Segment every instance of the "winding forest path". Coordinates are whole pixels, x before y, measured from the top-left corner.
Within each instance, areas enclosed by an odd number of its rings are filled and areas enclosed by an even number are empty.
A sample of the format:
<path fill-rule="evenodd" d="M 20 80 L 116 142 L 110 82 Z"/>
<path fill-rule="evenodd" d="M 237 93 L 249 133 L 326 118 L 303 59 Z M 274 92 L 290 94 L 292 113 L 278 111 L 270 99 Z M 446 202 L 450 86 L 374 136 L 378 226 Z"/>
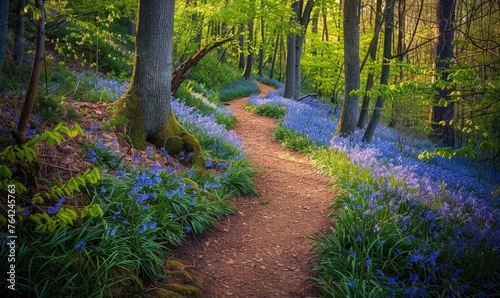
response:
<path fill-rule="evenodd" d="M 204 279 L 204 297 L 307 297 L 320 295 L 316 283 L 308 279 L 315 264 L 314 256 L 311 250 L 314 244 L 310 237 L 319 235 L 319 231 L 327 231 L 331 223 L 327 217 L 329 212 L 328 207 L 334 194 L 328 177 L 319 175 L 307 158 L 297 153 L 286 149 L 272 139 L 272 133 L 277 124 L 277 120 L 248 113 L 243 109 L 249 97 L 229 101 L 229 108 L 233 109 L 238 121 L 234 128 L 243 141 L 246 155 L 260 171 L 255 174 L 255 184 L 260 196 L 236 198 L 234 205 L 238 211 L 236 215 L 228 217 L 221 222 L 218 227 L 200 236 L 189 239 L 181 248 L 174 252 L 176 257 L 191 265 Z M 273 87 L 258 83 L 262 94 L 266 94 Z"/>

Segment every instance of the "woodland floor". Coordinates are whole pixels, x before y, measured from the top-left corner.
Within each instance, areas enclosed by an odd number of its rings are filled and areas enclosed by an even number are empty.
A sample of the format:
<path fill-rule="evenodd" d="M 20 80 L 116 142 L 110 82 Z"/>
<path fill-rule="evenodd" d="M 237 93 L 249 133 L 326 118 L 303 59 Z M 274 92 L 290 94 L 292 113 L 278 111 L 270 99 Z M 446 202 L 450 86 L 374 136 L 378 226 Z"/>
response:
<path fill-rule="evenodd" d="M 327 232 L 331 223 L 328 206 L 334 195 L 329 178 L 318 174 L 307 158 L 294 151 L 287 150 L 272 138 L 273 131 L 277 124 L 277 120 L 252 114 L 243 109 L 249 97 L 234 100 L 228 103 L 238 120 L 234 128 L 243 141 L 246 155 L 259 170 L 255 175 L 255 183 L 259 196 L 236 197 L 234 204 L 237 209 L 237 214 L 228 217 L 221 222 L 218 227 L 200 236 L 190 238 L 185 244 L 174 252 L 174 257 L 181 260 L 201 275 L 205 282 L 203 287 L 204 297 L 314 297 L 320 295 L 317 283 L 309 279 L 316 264 L 312 250 L 314 243 L 311 237 L 318 236 L 321 231 Z M 259 83 L 262 94 L 266 94 L 272 88 Z"/>

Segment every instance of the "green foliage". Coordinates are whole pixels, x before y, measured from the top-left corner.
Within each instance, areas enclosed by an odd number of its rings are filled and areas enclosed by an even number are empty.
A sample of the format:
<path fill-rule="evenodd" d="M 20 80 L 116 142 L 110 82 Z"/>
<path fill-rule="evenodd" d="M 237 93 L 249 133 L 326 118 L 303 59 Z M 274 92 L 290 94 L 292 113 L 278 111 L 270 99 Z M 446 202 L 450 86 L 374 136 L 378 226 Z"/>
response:
<path fill-rule="evenodd" d="M 228 165 L 227 172 L 228 173 L 225 179 L 225 182 L 230 192 L 233 192 L 238 195 L 256 195 L 258 194 L 254 186 L 253 175 L 256 170 L 252 166 L 248 159 L 240 159 L 232 162 Z"/>
<path fill-rule="evenodd" d="M 280 119 L 284 117 L 286 113 L 286 107 L 282 105 L 259 105 L 259 106 L 248 103 L 245 107 L 245 110 L 249 112 L 254 113 L 258 115 L 269 117 L 277 119 Z"/>
<path fill-rule="evenodd" d="M 304 154 L 309 153 L 316 144 L 312 141 L 304 134 L 300 134 L 293 131 L 285 128 L 280 124 L 273 133 L 273 138 L 283 143 L 284 147 L 292 149 Z"/>

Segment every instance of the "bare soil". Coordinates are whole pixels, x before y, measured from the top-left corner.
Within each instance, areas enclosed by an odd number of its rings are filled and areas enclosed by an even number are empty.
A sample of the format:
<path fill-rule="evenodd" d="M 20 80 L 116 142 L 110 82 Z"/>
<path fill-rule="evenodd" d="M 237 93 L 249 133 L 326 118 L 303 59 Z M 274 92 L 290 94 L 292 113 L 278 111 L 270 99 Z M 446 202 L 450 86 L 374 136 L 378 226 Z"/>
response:
<path fill-rule="evenodd" d="M 218 227 L 200 236 L 191 238 L 181 247 L 174 252 L 174 256 L 196 271 L 204 280 L 203 292 L 205 297 L 314 297 L 319 295 L 319 288 L 317 283 L 310 279 L 316 263 L 312 250 L 314 243 L 311 237 L 318 236 L 320 232 L 326 232 L 331 224 L 328 207 L 334 195 L 329 178 L 318 174 L 307 158 L 298 153 L 284 148 L 272 138 L 273 131 L 277 124 L 277 120 L 252 114 L 244 110 L 248 97 L 230 101 L 228 107 L 233 110 L 238 121 L 234 128 L 243 141 L 246 155 L 259 170 L 255 176 L 255 184 L 260 196 L 236 198 L 234 204 L 238 212 L 222 221 Z M 273 88 L 259 83 L 263 95 Z"/>

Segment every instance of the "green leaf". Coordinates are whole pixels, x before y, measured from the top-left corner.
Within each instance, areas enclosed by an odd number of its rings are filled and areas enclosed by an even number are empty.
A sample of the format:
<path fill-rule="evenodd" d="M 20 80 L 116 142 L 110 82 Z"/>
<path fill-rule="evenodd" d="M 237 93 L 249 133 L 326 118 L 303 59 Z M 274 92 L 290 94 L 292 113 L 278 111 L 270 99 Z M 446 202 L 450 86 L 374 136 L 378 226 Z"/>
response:
<path fill-rule="evenodd" d="M 442 98 L 440 98 L 438 102 L 438 106 L 441 107 L 447 107 L 448 105 L 448 101 L 446 99 Z"/>

